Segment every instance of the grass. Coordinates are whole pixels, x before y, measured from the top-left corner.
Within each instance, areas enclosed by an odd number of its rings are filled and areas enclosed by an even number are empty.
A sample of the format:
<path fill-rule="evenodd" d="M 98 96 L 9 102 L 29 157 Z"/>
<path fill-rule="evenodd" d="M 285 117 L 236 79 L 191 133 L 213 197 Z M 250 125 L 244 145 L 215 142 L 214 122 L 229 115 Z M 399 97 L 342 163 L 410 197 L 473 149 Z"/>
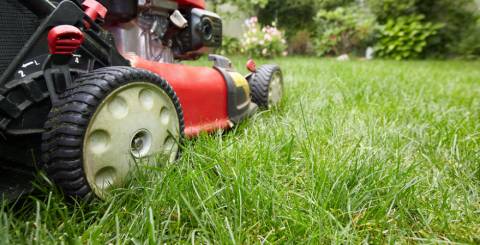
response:
<path fill-rule="evenodd" d="M 358 243 L 455 243 L 480 244 L 480 63 L 454 61 L 444 62 L 430 61 L 426 62 L 360 61 L 342 62 L 309 58 L 286 58 L 277 60 L 285 72 L 286 98 L 277 110 L 262 112 L 226 134 L 204 135 L 187 143 L 181 159 L 176 164 L 147 169 L 138 173 L 128 187 L 117 191 L 104 202 L 69 205 L 56 192 L 28 197 L 27 202 L 0 207 L 0 243 L 11 244 L 25 243 L 34 244 L 64 243 L 69 244 L 144 244 L 179 243 L 252 244 L 289 243 L 293 244 Z M 242 68 L 244 59 L 236 58 L 234 64 Z"/>

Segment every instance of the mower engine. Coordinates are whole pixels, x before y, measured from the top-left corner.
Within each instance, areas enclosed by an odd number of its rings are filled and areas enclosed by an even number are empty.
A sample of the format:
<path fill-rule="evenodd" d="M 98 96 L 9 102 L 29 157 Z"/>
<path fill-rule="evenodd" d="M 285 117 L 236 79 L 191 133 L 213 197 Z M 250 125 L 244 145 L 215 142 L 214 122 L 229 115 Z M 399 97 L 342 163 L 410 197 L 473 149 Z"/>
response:
<path fill-rule="evenodd" d="M 203 54 L 221 46 L 222 42 L 222 22 L 219 16 L 213 13 L 203 9 L 204 4 L 200 2 L 157 0 L 103 0 L 102 2 L 109 10 L 106 21 L 107 29 L 111 31 L 115 38 L 118 50 L 124 54 L 133 53 L 147 60 L 156 61 L 167 63 L 174 63 L 175 60 L 189 60 L 198 58 Z"/>

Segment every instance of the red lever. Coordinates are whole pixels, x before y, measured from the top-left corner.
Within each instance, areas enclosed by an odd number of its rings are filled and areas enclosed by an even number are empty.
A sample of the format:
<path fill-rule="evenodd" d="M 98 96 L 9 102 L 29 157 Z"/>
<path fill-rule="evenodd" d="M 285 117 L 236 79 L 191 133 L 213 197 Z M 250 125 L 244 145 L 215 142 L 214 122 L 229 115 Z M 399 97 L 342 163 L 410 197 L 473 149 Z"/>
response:
<path fill-rule="evenodd" d="M 86 15 L 89 16 L 92 21 L 94 21 L 99 17 L 103 19 L 104 19 L 108 11 L 107 8 L 95 0 L 85 0 L 82 4 L 83 7 Z"/>
<path fill-rule="evenodd" d="M 76 27 L 69 25 L 61 25 L 53 28 L 49 31 L 48 36 L 48 40 L 49 52 L 52 54 L 71 55 L 83 44 L 84 40 L 84 34 Z"/>
<path fill-rule="evenodd" d="M 253 59 L 249 59 L 247 62 L 246 66 L 249 71 L 253 73 L 254 71 L 255 73 L 257 69 L 256 68 L 256 64 L 254 60 Z"/>

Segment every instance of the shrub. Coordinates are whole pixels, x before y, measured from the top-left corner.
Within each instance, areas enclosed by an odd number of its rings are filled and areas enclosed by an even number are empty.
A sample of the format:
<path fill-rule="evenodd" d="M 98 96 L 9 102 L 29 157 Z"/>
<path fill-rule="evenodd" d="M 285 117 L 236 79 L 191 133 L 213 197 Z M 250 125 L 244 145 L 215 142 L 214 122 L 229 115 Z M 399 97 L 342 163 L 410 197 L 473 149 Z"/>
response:
<path fill-rule="evenodd" d="M 476 59 L 480 58 L 480 19 L 475 26 L 473 26 L 466 31 L 462 37 L 461 35 L 461 40 L 456 46 L 452 48 L 453 52 L 464 58 L 471 59 Z"/>
<path fill-rule="evenodd" d="M 442 25 L 424 21 L 424 16 L 420 15 L 413 15 L 411 16 L 404 16 L 388 20 L 385 25 L 380 26 L 379 31 L 379 37 L 375 48 L 377 56 L 387 58 L 392 58 L 399 60 L 415 58 L 420 58 L 428 44 L 429 40 L 437 34 Z"/>
<path fill-rule="evenodd" d="M 222 46 L 218 51 L 219 54 L 224 55 L 235 55 L 241 53 L 241 44 L 238 38 L 232 37 L 224 36 L 222 42 Z"/>
<path fill-rule="evenodd" d="M 259 18 L 259 22 L 266 25 L 275 22 L 279 28 L 286 30 L 286 36 L 290 39 L 300 30 L 306 30 L 311 32 L 315 30 L 315 24 L 314 20 L 317 10 L 316 5 L 318 0 L 297 0 L 293 1 L 277 0 L 269 0 L 265 7 L 257 9 L 257 14 Z"/>
<path fill-rule="evenodd" d="M 366 0 L 368 7 L 377 18 L 378 22 L 383 25 L 388 21 L 402 16 L 421 15 L 425 16 L 425 21 L 442 24 L 442 28 L 438 29 L 436 35 L 430 39 L 423 52 L 426 57 L 444 57 L 454 55 L 462 55 L 463 50 L 458 48 L 461 43 L 465 43 L 472 39 L 468 34 L 474 28 L 478 12 L 478 7 L 475 3 L 475 0 L 404 0 L 400 1 L 396 0 Z"/>
<path fill-rule="evenodd" d="M 366 2 L 370 10 L 376 17 L 377 21 L 381 24 L 385 24 L 388 20 L 395 19 L 402 16 L 407 16 L 412 15 L 417 13 L 416 5 L 419 0 L 400 0 L 402 1 L 394 0 L 367 0 Z"/>
<path fill-rule="evenodd" d="M 374 17 L 365 12 L 357 10 L 353 8 L 347 8 L 339 7 L 332 11 L 320 10 L 316 16 L 316 20 L 318 28 L 318 35 L 315 44 L 316 50 L 318 55 L 336 55 L 345 54 L 365 47 L 372 36 L 374 28 Z"/>
<path fill-rule="evenodd" d="M 440 23 L 444 25 L 438 32 L 436 40 L 433 40 L 427 48 L 426 53 L 429 56 L 463 56 L 463 53 L 458 53 L 460 50 L 456 48 L 462 43 L 468 42 L 468 40 L 464 40 L 464 38 L 471 39 L 470 32 L 474 31 L 478 14 L 478 8 L 474 0 L 423 0 L 418 2 L 417 6 L 420 12 L 426 16 L 426 19 L 434 23 Z"/>
<path fill-rule="evenodd" d="M 287 48 L 285 39 L 284 38 L 284 33 L 277 29 L 274 22 L 271 26 L 266 26 L 262 28 L 259 24 L 257 17 L 253 17 L 245 22 L 247 29 L 244 38 L 241 42 L 242 52 L 252 57 L 260 57 L 271 58 L 282 55 L 287 55 L 286 48 Z"/>
<path fill-rule="evenodd" d="M 314 54 L 314 49 L 312 44 L 312 40 L 311 33 L 308 31 L 302 30 L 304 31 L 299 31 L 291 38 L 290 38 L 288 46 L 289 53 L 293 54 L 304 55 L 310 55 Z"/>

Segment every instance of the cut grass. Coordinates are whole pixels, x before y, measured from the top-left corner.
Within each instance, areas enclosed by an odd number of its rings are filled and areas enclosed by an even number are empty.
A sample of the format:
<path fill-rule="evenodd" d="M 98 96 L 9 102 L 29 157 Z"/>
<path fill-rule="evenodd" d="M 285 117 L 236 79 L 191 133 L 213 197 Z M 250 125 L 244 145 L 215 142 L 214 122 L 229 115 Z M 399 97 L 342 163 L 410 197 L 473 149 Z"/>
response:
<path fill-rule="evenodd" d="M 22 204 L 4 206 L 0 212 L 0 243 L 12 244 L 23 243 L 125 244 L 196 243 L 243 244 L 262 243 L 395 243 L 480 243 L 480 62 L 403 62 L 383 61 L 365 62 L 357 61 L 340 63 L 335 61 L 310 58 L 285 58 L 278 61 L 285 73 L 286 98 L 278 109 L 261 113 L 229 132 L 223 134 L 205 135 L 187 142 L 181 159 L 174 165 L 149 168 L 137 173 L 129 186 L 115 192 L 106 202 L 98 201 L 88 204 L 67 205 L 58 193 L 31 196 Z M 234 63 L 241 68 L 245 59 L 237 58 Z"/>

